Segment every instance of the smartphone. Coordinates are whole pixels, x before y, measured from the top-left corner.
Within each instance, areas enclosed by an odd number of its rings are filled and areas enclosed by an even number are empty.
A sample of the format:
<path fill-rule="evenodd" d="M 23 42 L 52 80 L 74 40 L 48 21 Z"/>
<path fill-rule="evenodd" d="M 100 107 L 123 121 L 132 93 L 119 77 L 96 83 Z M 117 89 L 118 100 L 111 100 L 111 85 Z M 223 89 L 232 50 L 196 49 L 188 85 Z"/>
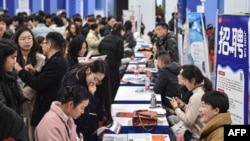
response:
<path fill-rule="evenodd" d="M 174 99 L 168 96 L 165 97 L 171 101 Z"/>

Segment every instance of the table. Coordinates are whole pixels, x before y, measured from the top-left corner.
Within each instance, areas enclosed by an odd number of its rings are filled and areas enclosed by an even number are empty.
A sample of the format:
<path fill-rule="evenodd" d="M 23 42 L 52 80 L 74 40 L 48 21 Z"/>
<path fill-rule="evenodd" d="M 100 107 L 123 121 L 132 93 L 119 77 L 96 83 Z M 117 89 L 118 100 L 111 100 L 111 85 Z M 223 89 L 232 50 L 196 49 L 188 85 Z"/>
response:
<path fill-rule="evenodd" d="M 140 74 L 145 74 L 145 70 L 148 70 L 155 74 L 158 72 L 158 68 L 146 68 L 146 65 L 144 64 L 139 64 L 139 69 L 138 70 Z M 136 65 L 135 64 L 129 63 L 126 69 L 125 74 L 134 74 L 134 69 L 135 71 Z"/>
<path fill-rule="evenodd" d="M 144 86 L 120 86 L 118 89 L 116 96 L 114 100 L 114 103 L 119 104 L 149 104 L 150 102 L 151 94 L 154 93 L 152 89 L 152 87 L 150 87 L 150 90 L 146 91 L 145 90 Z M 161 96 L 158 94 L 156 94 L 157 104 L 161 104 Z"/>
<path fill-rule="evenodd" d="M 131 105 L 127 104 L 112 104 L 111 110 L 113 119 L 122 125 L 122 127 L 120 133 L 152 133 L 163 134 L 167 134 L 169 130 L 169 125 L 166 118 L 165 113 L 166 115 L 166 111 L 159 106 L 160 107 L 154 108 L 150 108 L 150 105 L 148 104 L 135 104 Z M 148 127 L 152 129 L 153 130 L 147 131 L 141 127 L 134 127 L 132 123 L 132 118 L 130 117 L 117 117 L 117 113 L 120 112 L 132 112 L 135 110 L 139 110 L 141 109 L 145 109 L 153 111 L 156 111 L 160 116 L 158 117 L 158 121 L 157 126 L 153 128 L 152 127 Z"/>
<path fill-rule="evenodd" d="M 169 135 L 167 134 L 158 134 L 142 133 L 129 133 L 127 134 L 104 134 L 102 141 L 132 141 L 130 140 L 137 141 L 170 141 Z"/>
<path fill-rule="evenodd" d="M 137 76 L 136 76 L 133 74 L 124 74 L 121 80 L 120 85 L 121 86 L 145 86 L 146 79 L 146 75 L 144 74 L 140 74 Z M 152 86 L 155 84 L 152 82 L 150 82 L 150 86 Z"/>

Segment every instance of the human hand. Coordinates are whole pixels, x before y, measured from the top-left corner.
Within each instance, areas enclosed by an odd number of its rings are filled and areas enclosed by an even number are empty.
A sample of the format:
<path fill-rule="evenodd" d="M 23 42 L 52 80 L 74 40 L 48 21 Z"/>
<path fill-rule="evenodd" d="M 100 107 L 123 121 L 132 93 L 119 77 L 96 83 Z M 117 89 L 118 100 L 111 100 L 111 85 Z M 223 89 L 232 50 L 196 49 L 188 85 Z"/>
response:
<path fill-rule="evenodd" d="M 172 105 L 173 109 L 174 109 L 178 108 L 178 104 L 176 100 L 175 99 L 174 97 L 172 100 L 169 100 L 171 105 Z"/>
<path fill-rule="evenodd" d="M 185 106 L 185 103 L 180 99 L 178 97 L 174 97 L 174 98 L 177 102 L 179 107 L 182 108 Z"/>
<path fill-rule="evenodd" d="M 17 61 L 15 65 L 15 70 L 18 72 L 23 69 Z"/>
<path fill-rule="evenodd" d="M 35 74 L 36 71 L 34 67 L 30 64 L 29 64 L 25 66 L 25 70 L 26 70 L 32 74 Z"/>
<path fill-rule="evenodd" d="M 88 90 L 93 96 L 97 88 L 95 84 L 94 83 L 90 83 L 88 86 Z"/>
<path fill-rule="evenodd" d="M 146 68 L 144 73 L 147 75 L 145 76 L 151 78 L 152 76 L 152 72 L 149 70 L 147 69 Z"/>

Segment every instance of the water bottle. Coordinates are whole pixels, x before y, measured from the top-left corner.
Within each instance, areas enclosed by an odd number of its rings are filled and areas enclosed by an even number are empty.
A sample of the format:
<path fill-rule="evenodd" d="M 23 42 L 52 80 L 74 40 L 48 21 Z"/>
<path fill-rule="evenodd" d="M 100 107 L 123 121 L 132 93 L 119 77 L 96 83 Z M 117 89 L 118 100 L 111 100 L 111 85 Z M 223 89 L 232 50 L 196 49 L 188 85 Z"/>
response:
<path fill-rule="evenodd" d="M 139 63 L 137 61 L 135 64 L 134 75 L 137 77 L 139 74 Z"/>
<path fill-rule="evenodd" d="M 150 88 L 150 81 L 149 77 L 146 77 L 145 82 L 145 91 L 148 91 Z"/>
<path fill-rule="evenodd" d="M 156 95 L 153 93 L 151 96 L 150 103 L 151 107 L 156 107 Z"/>

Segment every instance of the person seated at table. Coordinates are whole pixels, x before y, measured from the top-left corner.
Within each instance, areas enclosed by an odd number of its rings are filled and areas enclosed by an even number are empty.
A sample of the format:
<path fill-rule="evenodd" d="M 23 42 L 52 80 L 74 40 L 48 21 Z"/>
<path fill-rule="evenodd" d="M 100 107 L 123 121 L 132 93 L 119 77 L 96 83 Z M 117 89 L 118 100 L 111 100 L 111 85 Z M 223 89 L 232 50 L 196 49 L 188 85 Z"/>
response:
<path fill-rule="evenodd" d="M 174 99 L 170 101 L 176 115 L 183 122 L 185 127 L 190 130 L 189 136 L 184 136 L 186 139 L 186 137 L 190 139 L 191 138 L 195 140 L 199 140 L 199 134 L 200 130 L 203 126 L 203 124 L 199 119 L 199 107 L 201 104 L 201 98 L 204 94 L 207 91 L 211 91 L 212 89 L 212 83 L 207 77 L 203 76 L 202 72 L 201 71 L 197 66 L 193 65 L 183 65 L 180 70 L 180 74 L 183 78 L 183 80 L 187 89 L 193 93 L 191 97 L 190 96 L 189 101 L 187 104 L 177 97 L 174 97 Z"/>
<path fill-rule="evenodd" d="M 208 91 L 202 96 L 201 101 L 202 101 L 199 110 L 200 121 L 205 124 L 201 130 L 200 133 L 200 141 L 224 141 L 224 125 L 228 125 L 232 124 L 232 122 L 230 114 L 228 111 L 229 107 L 229 101 L 228 97 L 225 93 L 217 91 Z"/>
<path fill-rule="evenodd" d="M 80 85 L 74 85 L 70 86 L 70 85 L 65 87 L 63 95 L 60 99 L 61 100 L 52 102 L 50 109 L 43 117 L 41 121 L 39 123 L 35 130 L 35 140 L 38 141 L 50 141 L 54 140 L 67 141 L 73 141 L 81 140 L 84 138 L 82 136 L 78 137 L 76 130 L 76 126 L 73 119 L 77 119 L 80 115 L 84 113 L 84 108 L 88 105 L 89 101 L 89 97 L 88 92 L 86 88 Z"/>
<path fill-rule="evenodd" d="M 156 68 L 159 66 L 154 66 L 157 64 L 154 62 L 158 60 L 156 60 L 156 56 L 159 52 L 159 49 L 158 49 L 160 45 L 159 46 L 158 42 L 155 42 L 153 45 L 153 47 L 152 54 L 147 57 L 145 63 L 146 63 L 146 67 Z"/>
<path fill-rule="evenodd" d="M 187 89 L 186 85 L 185 87 L 185 82 L 183 76 L 179 73 L 177 77 L 178 77 L 178 82 L 181 87 L 180 90 L 181 99 L 184 103 L 188 103 L 190 98 L 191 97 L 193 93 Z M 182 67 L 186 67 L 188 66 L 184 66 Z"/>
<path fill-rule="evenodd" d="M 180 85 L 178 84 L 178 80 L 177 76 L 181 66 L 179 64 L 175 62 L 171 62 L 171 58 L 169 52 L 165 51 L 160 51 L 157 56 L 157 64 L 159 68 L 158 75 L 156 79 L 155 77 L 154 92 L 161 95 L 162 105 L 166 110 L 167 114 L 168 115 L 172 115 L 170 114 L 174 113 L 173 108 L 166 96 L 171 97 L 180 97 Z M 153 78 L 152 73 L 148 71 L 146 71 L 146 75 L 152 80 Z"/>

